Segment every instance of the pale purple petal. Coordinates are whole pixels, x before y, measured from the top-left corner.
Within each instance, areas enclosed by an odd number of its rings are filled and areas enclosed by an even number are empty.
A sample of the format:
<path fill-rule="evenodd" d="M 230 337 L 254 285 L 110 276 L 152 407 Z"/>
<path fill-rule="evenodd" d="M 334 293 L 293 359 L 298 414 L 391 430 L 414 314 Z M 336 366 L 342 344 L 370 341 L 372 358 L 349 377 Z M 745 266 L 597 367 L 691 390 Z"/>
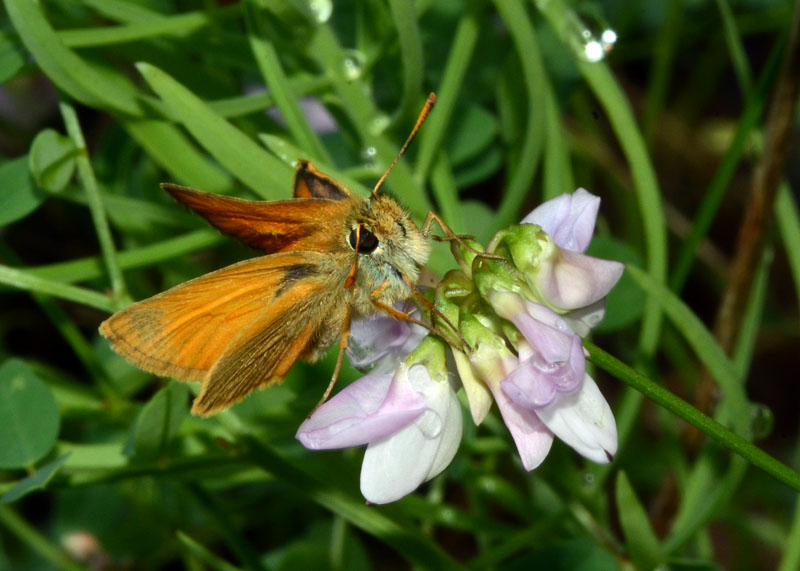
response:
<path fill-rule="evenodd" d="M 546 361 L 552 363 L 563 362 L 569 359 L 571 353 L 574 334 L 560 316 L 545 306 L 526 300 L 524 304 L 527 312 L 521 312 L 511 317 L 511 320 L 536 352 Z"/>
<path fill-rule="evenodd" d="M 571 335 L 571 352 L 565 360 L 556 362 L 545 361 L 540 354 L 535 353 L 525 360 L 521 360 L 519 365 L 501 384 L 503 391 L 518 404 L 531 409 L 538 409 L 552 402 L 559 393 L 574 391 L 583 380 L 585 372 L 585 356 L 580 338 L 576 335 Z"/>
<path fill-rule="evenodd" d="M 571 194 L 563 194 L 542 204 L 523 219 L 522 223 L 539 225 L 546 233 L 550 235 L 558 246 L 564 249 L 576 252 L 584 252 L 588 246 L 591 240 L 600 203 L 600 199 L 582 188 Z"/>
<path fill-rule="evenodd" d="M 383 374 L 369 374 L 355 381 L 321 406 L 299 427 L 296 437 L 308 449 L 335 449 L 366 444 L 402 429 L 424 413 L 426 408 L 423 395 L 413 389 L 405 374 L 392 376 Z"/>
<path fill-rule="evenodd" d="M 361 492 L 368 501 L 375 504 L 382 504 L 395 501 L 412 492 L 421 484 L 441 472 L 451 461 L 461 440 L 462 430 L 462 419 L 460 405 L 449 383 L 421 379 L 419 369 L 427 373 L 423 366 L 414 366 L 409 373 L 415 386 L 424 390 L 427 410 L 411 424 L 391 435 L 370 443 L 365 454 L 361 474 Z"/>
<path fill-rule="evenodd" d="M 542 264 L 537 274 L 529 278 L 530 285 L 552 306 L 566 310 L 581 308 L 595 303 L 605 297 L 621 276 L 625 265 L 615 261 L 605 260 L 561 249 L 556 260 L 551 263 Z"/>
<path fill-rule="evenodd" d="M 528 471 L 537 468 L 548 454 L 553 442 L 553 434 L 540 420 L 535 412 L 531 410 L 518 405 L 508 398 L 503 391 L 496 385 L 491 385 L 492 391 L 504 421 L 516 444 L 524 468 Z"/>
<path fill-rule="evenodd" d="M 519 367 L 513 371 L 501 384 L 502 391 L 515 403 L 532 410 L 548 404 L 556 397 L 557 391 L 555 385 L 537 370 L 532 358 L 521 362 Z"/>
<path fill-rule="evenodd" d="M 298 103 L 309 124 L 316 133 L 321 134 L 335 133 L 338 129 L 338 124 L 333 116 L 317 97 L 306 96 L 299 99 Z M 265 113 L 280 124 L 286 127 L 286 122 L 278 106 L 268 109 Z"/>
<path fill-rule="evenodd" d="M 520 363 L 502 383 L 503 390 L 516 403 L 529 408 L 538 408 L 551 402 L 558 392 L 573 391 L 582 381 L 585 371 L 585 357 L 580 338 L 571 331 L 565 321 L 557 314 L 545 306 L 525 300 L 516 294 L 507 292 L 493 292 L 490 298 L 495 304 L 499 315 L 513 321 L 528 343 L 518 345 Z"/>
<path fill-rule="evenodd" d="M 580 389 L 568 394 L 559 394 L 552 404 L 537 410 L 540 419 L 558 437 L 586 458 L 599 463 L 608 463 L 616 452 L 618 444 L 616 426 L 612 411 L 592 378 L 586 375 Z"/>
<path fill-rule="evenodd" d="M 350 340 L 347 351 L 349 361 L 354 368 L 364 368 L 374 364 L 373 373 L 393 372 L 405 356 L 419 345 L 428 332 L 425 328 L 416 324 L 396 319 L 384 313 L 376 313 L 352 321 L 350 327 Z M 408 312 L 413 317 L 419 317 L 419 310 L 411 303 L 400 303 L 395 306 L 399 311 Z"/>

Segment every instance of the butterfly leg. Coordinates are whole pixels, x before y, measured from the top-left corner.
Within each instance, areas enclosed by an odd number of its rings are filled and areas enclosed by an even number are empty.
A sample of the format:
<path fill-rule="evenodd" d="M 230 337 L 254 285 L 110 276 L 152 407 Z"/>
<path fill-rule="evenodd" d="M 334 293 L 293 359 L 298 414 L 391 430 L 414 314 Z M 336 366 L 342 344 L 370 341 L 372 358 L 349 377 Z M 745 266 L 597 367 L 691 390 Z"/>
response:
<path fill-rule="evenodd" d="M 441 329 L 429 323 L 412 317 L 408 314 L 402 311 L 396 309 L 392 306 L 381 301 L 378 296 L 383 289 L 389 285 L 388 279 L 370 294 L 370 300 L 373 305 L 385 313 L 396 319 L 416 324 L 425 328 L 435 335 L 439 336 L 443 339 L 450 345 L 461 350 L 468 345 L 451 321 L 443 314 L 428 300 L 422 294 L 415 285 L 406 279 L 406 283 L 409 285 L 416 300 L 425 306 L 431 313 L 444 321 L 456 335 L 458 339 L 457 341 L 453 339 Z"/>
<path fill-rule="evenodd" d="M 433 223 L 436 222 L 445 234 L 443 237 L 437 236 L 432 236 L 432 239 L 439 241 L 456 241 L 465 248 L 478 256 L 492 259 L 505 260 L 503 257 L 478 250 L 464 241 L 467 239 L 472 239 L 473 237 L 469 235 L 457 235 L 452 230 L 439 215 L 432 211 L 429 211 L 423 224 L 421 230 L 425 236 L 430 236 Z"/>

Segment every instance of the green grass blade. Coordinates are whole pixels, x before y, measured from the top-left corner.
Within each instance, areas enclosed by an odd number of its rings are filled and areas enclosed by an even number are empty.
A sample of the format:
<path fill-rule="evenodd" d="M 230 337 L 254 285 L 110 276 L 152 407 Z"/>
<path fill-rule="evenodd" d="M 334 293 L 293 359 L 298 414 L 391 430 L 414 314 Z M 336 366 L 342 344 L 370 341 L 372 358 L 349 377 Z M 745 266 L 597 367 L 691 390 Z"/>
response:
<path fill-rule="evenodd" d="M 194 252 L 208 248 L 225 240 L 223 236 L 211 229 L 202 229 L 177 237 L 134 249 L 119 251 L 118 256 L 120 267 L 124 270 L 150 266 L 171 259 L 188 255 Z M 100 257 L 89 257 L 83 259 L 53 264 L 36 268 L 30 268 L 25 271 L 35 278 L 64 283 L 70 283 L 81 282 L 102 277 L 103 269 Z"/>
<path fill-rule="evenodd" d="M 25 271 L 0 265 L 0 283 L 19 289 L 27 291 L 37 292 L 97 308 L 101 310 L 111 312 L 115 309 L 115 305 L 108 296 L 83 288 L 39 278 Z"/>
<path fill-rule="evenodd" d="M 58 32 L 58 37 L 68 48 L 82 48 L 106 46 L 138 41 L 165 36 L 184 37 L 196 32 L 209 24 L 209 15 L 198 12 L 176 15 L 169 18 L 159 18 L 146 23 L 125 25 L 65 30 Z"/>
<path fill-rule="evenodd" d="M 226 120 L 213 112 L 208 105 L 163 71 L 147 63 L 141 63 L 136 66 L 153 90 L 161 97 L 171 112 L 214 157 L 235 176 L 263 198 L 272 199 L 288 196 L 293 176 L 292 169 L 287 165 L 265 151 L 253 140 Z"/>
<path fill-rule="evenodd" d="M 120 74 L 109 75 L 108 71 L 102 71 L 89 65 L 64 45 L 43 15 L 40 4 L 29 0 L 9 0 L 5 3 L 10 19 L 25 45 L 41 68 L 56 85 L 77 100 L 87 105 L 111 110 L 138 117 L 143 113 L 136 89 L 130 81 Z"/>
<path fill-rule="evenodd" d="M 602 369 L 624 382 L 669 411 L 695 426 L 716 442 L 737 454 L 796 491 L 800 491 L 800 473 L 780 462 L 745 439 L 696 409 L 675 395 L 604 351 L 590 342 L 583 341 L 590 354 L 589 360 Z"/>
<path fill-rule="evenodd" d="M 398 35 L 398 39 L 403 69 L 403 86 L 401 100 L 395 115 L 395 123 L 399 122 L 403 125 L 414 120 L 417 111 L 417 107 L 422 90 L 423 72 L 423 51 L 414 3 L 406 0 L 389 0 L 389 6 Z"/>
<path fill-rule="evenodd" d="M 211 192 L 230 193 L 233 187 L 232 177 L 196 148 L 183 132 L 174 125 L 161 120 L 149 119 L 130 119 L 123 122 L 123 126 L 134 139 L 144 148 L 148 155 L 179 183 Z"/>
<path fill-rule="evenodd" d="M 462 569 L 460 565 L 437 546 L 434 542 L 417 531 L 413 531 L 400 525 L 382 510 L 367 506 L 361 498 L 355 498 L 325 483 L 325 473 L 310 473 L 303 469 L 302 464 L 280 455 L 273 449 L 262 445 L 253 439 L 248 438 L 252 451 L 251 458 L 254 463 L 282 480 L 303 491 L 306 496 L 345 519 L 351 524 L 395 549 L 413 564 L 424 569 Z"/>
<path fill-rule="evenodd" d="M 704 364 L 723 390 L 723 398 L 731 403 L 739 414 L 738 429 L 743 430 L 747 425 L 748 408 L 747 400 L 741 385 L 739 371 L 717 343 L 712 335 L 693 311 L 662 284 L 655 282 L 649 274 L 629 264 L 625 269 L 651 298 L 657 300 L 660 307 L 693 349 L 699 360 Z"/>
<path fill-rule="evenodd" d="M 248 29 L 248 38 L 251 49 L 268 88 L 286 123 L 289 131 L 297 144 L 306 150 L 312 159 L 331 162 L 330 156 L 320 140 L 311 128 L 297 101 L 282 67 L 275 47 L 266 37 L 260 14 L 252 3 L 248 2 L 244 6 L 245 18 Z"/>
<path fill-rule="evenodd" d="M 459 100 L 465 75 L 470 64 L 479 33 L 482 14 L 484 13 L 483 4 L 479 2 L 471 2 L 468 9 L 459 21 L 448 56 L 441 83 L 437 90 L 437 101 L 435 109 L 426 122 L 418 137 L 419 151 L 415 172 L 418 178 L 425 180 L 438 154 L 447 135 L 454 109 Z"/>
<path fill-rule="evenodd" d="M 124 280 L 117 261 L 116 252 L 100 194 L 100 190 L 90 161 L 86 144 L 75 110 L 69 102 L 63 101 L 59 105 L 67 132 L 79 153 L 76 158 L 79 179 L 85 192 L 106 268 L 111 282 L 111 287 L 115 301 L 120 301 L 127 296 Z"/>
<path fill-rule="evenodd" d="M 519 153 L 523 159 L 518 161 L 515 169 L 511 173 L 494 221 L 494 227 L 498 229 L 519 221 L 521 206 L 531 187 L 542 152 L 544 127 L 545 122 L 543 106 L 537 103 L 544 99 L 544 84 L 546 76 L 538 44 L 533 26 L 523 5 L 519 0 L 496 0 L 495 4 L 510 34 L 522 66 L 522 74 L 529 103 L 523 140 Z"/>
<path fill-rule="evenodd" d="M 703 199 L 693 221 L 692 228 L 681 248 L 676 260 L 670 281 L 670 288 L 679 293 L 685 284 L 694 261 L 697 248 L 710 229 L 730 183 L 735 175 L 741 159 L 759 122 L 780 61 L 781 49 L 774 49 L 763 71 L 757 87 L 747 102 L 739 120 L 734 138 L 725 154 L 708 187 L 703 194 Z"/>
<path fill-rule="evenodd" d="M 630 167 L 635 186 L 644 234 L 648 271 L 655 282 L 664 283 L 666 279 L 667 257 L 666 227 L 657 179 L 642 136 L 627 98 L 604 61 L 591 63 L 582 60 L 576 55 L 579 70 L 607 114 L 621 147 Z M 575 32 L 573 24 L 576 18 L 562 0 L 554 0 L 549 3 L 536 3 L 564 44 L 573 46 L 576 39 L 569 35 Z M 660 333 L 661 319 L 658 300 L 651 296 L 646 305 L 640 340 L 640 347 L 644 355 L 651 356 L 655 351 Z"/>
<path fill-rule="evenodd" d="M 775 206 L 775 213 L 781 237 L 789 262 L 790 271 L 792 275 L 798 303 L 800 303 L 800 219 L 798 206 L 787 183 L 783 183 L 778 193 Z"/>

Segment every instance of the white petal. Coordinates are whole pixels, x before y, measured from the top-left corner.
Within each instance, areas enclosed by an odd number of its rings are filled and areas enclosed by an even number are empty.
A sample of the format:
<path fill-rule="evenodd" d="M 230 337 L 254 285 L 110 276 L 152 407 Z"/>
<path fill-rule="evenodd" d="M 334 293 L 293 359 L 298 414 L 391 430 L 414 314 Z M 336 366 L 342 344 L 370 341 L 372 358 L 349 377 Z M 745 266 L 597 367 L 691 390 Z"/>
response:
<path fill-rule="evenodd" d="M 414 491 L 419 485 L 437 474 L 451 462 L 461 438 L 462 424 L 460 408 L 457 400 L 448 383 L 432 381 L 426 399 L 429 409 L 412 424 L 390 436 L 370 444 L 365 454 L 361 472 L 361 492 L 368 501 L 375 504 L 382 504 L 395 501 Z"/>
<path fill-rule="evenodd" d="M 604 317 L 606 309 L 606 299 L 604 298 L 586 307 L 573 310 L 562 316 L 564 320 L 575 333 L 582 337 L 586 337 L 589 333 L 591 329 L 601 323 Z"/>
<path fill-rule="evenodd" d="M 444 430 L 440 437 L 440 444 L 426 478 L 426 481 L 431 479 L 438 475 L 450 464 L 456 453 L 462 438 L 463 422 L 461 406 L 455 393 L 452 389 L 447 391 L 447 403 L 446 419 L 444 423 Z"/>
<path fill-rule="evenodd" d="M 597 463 L 608 463 L 616 452 L 618 445 L 616 423 L 610 408 L 593 379 L 587 374 L 580 388 L 572 393 L 561 394 L 549 405 L 537 410 L 538 416 L 551 431 L 563 441 L 585 457 Z"/>
<path fill-rule="evenodd" d="M 535 275 L 526 275 L 530 285 L 552 306 L 562 309 L 576 309 L 590 305 L 605 297 L 621 276 L 625 265 L 615 261 L 605 260 L 562 249 L 551 262 L 542 264 Z"/>

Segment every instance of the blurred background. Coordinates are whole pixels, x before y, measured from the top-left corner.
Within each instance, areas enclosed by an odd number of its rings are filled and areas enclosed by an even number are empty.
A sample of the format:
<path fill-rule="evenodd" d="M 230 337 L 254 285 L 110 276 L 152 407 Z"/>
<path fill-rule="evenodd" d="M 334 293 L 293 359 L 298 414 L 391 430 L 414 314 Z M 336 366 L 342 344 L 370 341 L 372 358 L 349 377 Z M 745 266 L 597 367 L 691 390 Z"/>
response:
<path fill-rule="evenodd" d="M 419 223 L 432 208 L 457 232 L 471 234 L 483 242 L 548 198 L 583 187 L 602 198 L 598 228 L 589 253 L 641 267 L 639 280 L 627 273 L 609 298 L 607 317 L 591 341 L 790 466 L 798 466 L 798 382 L 800 267 L 797 5 L 787 0 L 561 1 L 246 0 L 5 0 L 0 24 L 0 569 L 373 569 L 435 568 L 560 569 L 796 569 L 800 562 L 800 524 L 796 491 L 702 436 L 685 422 L 602 371 L 593 373 L 617 417 L 621 449 L 611 466 L 594 466 L 558 442 L 540 469 L 526 473 L 496 409 L 478 429 L 465 419 L 464 441 L 451 467 L 416 493 L 392 505 L 366 507 L 358 489 L 361 450 L 311 453 L 294 440 L 294 432 L 320 397 L 335 362 L 335 351 L 316 365 L 297 364 L 283 385 L 256 393 L 224 414 L 207 420 L 187 415 L 193 387 L 140 372 L 112 353 L 96 328 L 109 313 L 196 276 L 254 255 L 169 200 L 158 184 L 168 181 L 235 196 L 273 200 L 290 197 L 294 161 L 304 157 L 360 193 L 372 187 L 400 147 L 429 91 L 438 93 L 438 105 L 384 188 L 406 205 Z M 450 269 L 443 245 L 430 262 L 439 275 Z M 344 381 L 360 376 L 346 366 Z"/>

